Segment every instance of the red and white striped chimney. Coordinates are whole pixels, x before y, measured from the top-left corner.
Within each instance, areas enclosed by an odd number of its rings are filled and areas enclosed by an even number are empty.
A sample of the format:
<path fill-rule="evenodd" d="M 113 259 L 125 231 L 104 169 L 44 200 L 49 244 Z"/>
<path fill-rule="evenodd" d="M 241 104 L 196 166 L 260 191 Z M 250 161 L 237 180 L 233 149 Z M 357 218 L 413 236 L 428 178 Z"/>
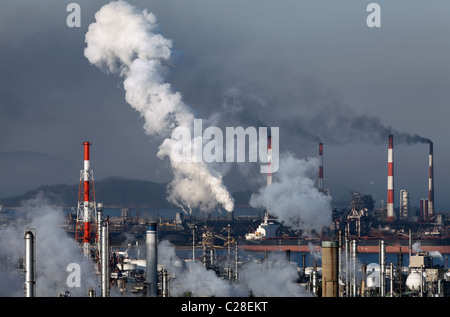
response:
<path fill-rule="evenodd" d="M 268 141 L 267 147 L 268 165 L 267 182 L 267 186 L 271 185 L 272 183 L 272 165 L 271 167 L 272 159 L 272 150 L 271 137 L 269 134 L 268 138 L 267 143 Z"/>
<path fill-rule="evenodd" d="M 88 142 L 83 142 L 84 148 L 84 239 L 83 241 L 85 245 L 89 245 L 90 241 L 91 234 L 90 229 L 89 205 L 90 197 L 89 198 L 90 185 L 89 172 L 90 168 L 89 147 L 92 144 Z"/>
<path fill-rule="evenodd" d="M 388 177 L 387 190 L 388 188 L 387 197 L 387 221 L 391 223 L 394 219 L 394 170 L 393 147 L 393 135 L 389 135 L 388 156 Z"/>
<path fill-rule="evenodd" d="M 428 218 L 429 220 L 433 219 L 434 215 L 434 183 L 433 152 L 433 142 L 430 141 L 429 144 L 429 184 L 428 189 L 429 187 L 428 194 Z"/>
<path fill-rule="evenodd" d="M 323 177 L 323 144 L 321 143 L 319 143 L 319 163 L 318 182 L 318 189 L 319 191 L 323 191 L 324 190 Z"/>

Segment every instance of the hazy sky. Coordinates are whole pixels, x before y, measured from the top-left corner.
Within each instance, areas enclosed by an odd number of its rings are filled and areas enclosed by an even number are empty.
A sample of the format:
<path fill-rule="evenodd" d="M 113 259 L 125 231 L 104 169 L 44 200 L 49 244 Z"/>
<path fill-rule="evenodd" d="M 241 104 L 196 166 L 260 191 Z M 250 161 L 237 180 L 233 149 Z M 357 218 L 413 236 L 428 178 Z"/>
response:
<path fill-rule="evenodd" d="M 372 194 L 377 201 L 386 200 L 387 168 L 387 138 L 384 133 L 390 130 L 419 135 L 433 140 L 435 155 L 435 204 L 437 211 L 450 210 L 448 198 L 450 147 L 449 129 L 450 106 L 450 1 L 420 0 L 374 1 L 381 6 L 381 28 L 369 28 L 366 23 L 368 1 L 354 0 L 225 0 L 129 0 L 131 4 L 156 14 L 162 36 L 172 39 L 177 58 L 166 79 L 200 118 L 217 118 L 221 126 L 280 126 L 280 151 L 290 151 L 300 158 L 317 156 L 319 139 L 324 142 L 325 184 L 336 202 L 348 204 L 349 190 Z M 78 168 L 56 176 L 54 182 L 77 183 L 83 159 L 82 141 L 92 141 L 91 160 L 96 179 L 119 176 L 157 181 L 170 181 L 172 176 L 168 163 L 155 157 L 161 141 L 144 134 L 143 120 L 125 101 L 121 77 L 104 73 L 89 63 L 83 53 L 86 33 L 96 11 L 110 1 L 2 0 L 0 4 L 0 152 L 35 151 L 55 156 L 74 163 Z M 424 143 L 403 145 L 394 138 L 395 182 L 396 207 L 401 187 L 409 190 L 413 205 L 428 194 L 428 147 Z M 229 163 L 224 181 L 230 190 L 263 186 L 265 179 L 252 164 L 237 166 Z M 69 28 L 66 24 L 67 4 L 77 2 L 81 8 L 81 27 Z M 19 169 L 12 160 L 2 171 L 1 183 L 17 177 L 12 171 Z M 42 166 L 42 175 L 52 174 L 51 166 Z"/>

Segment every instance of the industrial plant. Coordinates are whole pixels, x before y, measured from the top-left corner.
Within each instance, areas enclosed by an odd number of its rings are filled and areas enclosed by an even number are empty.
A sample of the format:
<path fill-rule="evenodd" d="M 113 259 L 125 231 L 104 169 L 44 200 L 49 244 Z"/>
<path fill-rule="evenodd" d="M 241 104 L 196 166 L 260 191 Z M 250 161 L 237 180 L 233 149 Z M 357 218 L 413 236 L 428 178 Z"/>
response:
<path fill-rule="evenodd" d="M 348 208 L 342 211 L 333 210 L 332 225 L 322 231 L 307 235 L 277 221 L 276 217 L 265 211 L 262 220 L 260 216 L 237 217 L 231 212 L 216 219 L 200 218 L 178 211 L 174 219 L 161 217 L 152 219 L 132 217 L 130 208 L 122 208 L 120 216 L 112 217 L 105 215 L 103 203 L 95 201 L 94 175 L 90 165 L 90 142 L 84 142 L 84 165 L 81 171 L 76 217 L 68 215 L 64 229 L 77 243 L 80 252 L 91 264 L 98 281 L 99 290 L 93 285 L 86 290 L 86 296 L 98 297 L 126 296 L 161 297 L 186 296 L 221 296 L 221 294 L 200 294 L 185 284 L 181 291 L 176 288 L 187 281 L 183 276 L 193 274 L 195 265 L 229 287 L 235 287 L 234 296 L 262 296 L 253 288 L 242 288 L 239 283 L 246 282 L 250 264 L 262 268 L 279 265 L 279 261 L 297 273 L 288 282 L 302 291 L 297 296 L 318 297 L 450 297 L 450 278 L 447 267 L 447 255 L 450 251 L 449 227 L 445 217 L 434 212 L 433 166 L 433 143 L 429 142 L 429 185 L 428 198 L 423 200 L 415 221 L 411 221 L 411 211 L 406 190 L 400 191 L 400 207 L 397 214 L 394 209 L 394 182 L 393 135 L 388 136 L 388 160 L 387 205 L 376 209 L 370 196 L 354 191 Z M 40 278 L 36 273 L 36 229 L 24 228 L 24 255 L 21 269 L 24 281 L 24 297 L 40 296 L 35 290 Z M 319 143 L 319 167 L 317 188 L 322 195 L 329 195 L 329 191 L 324 188 L 323 146 Z M 163 263 L 159 256 L 162 248 L 184 251 L 184 256 L 171 256 L 169 262 Z M 378 262 L 365 263 L 359 258 L 366 253 L 378 254 Z M 442 259 L 445 254 L 445 266 L 433 263 L 437 254 Z M 314 263 L 307 267 L 305 259 L 306 255 L 312 257 Z M 387 254 L 396 254 L 396 261 L 387 262 Z M 267 186 L 272 186 L 272 173 L 267 174 Z M 54 296 L 71 296 L 70 289 Z M 291 260 L 294 253 L 302 256 L 296 261 Z M 268 158 L 272 149 L 268 138 Z M 263 255 L 259 257 L 250 256 L 248 252 Z"/>

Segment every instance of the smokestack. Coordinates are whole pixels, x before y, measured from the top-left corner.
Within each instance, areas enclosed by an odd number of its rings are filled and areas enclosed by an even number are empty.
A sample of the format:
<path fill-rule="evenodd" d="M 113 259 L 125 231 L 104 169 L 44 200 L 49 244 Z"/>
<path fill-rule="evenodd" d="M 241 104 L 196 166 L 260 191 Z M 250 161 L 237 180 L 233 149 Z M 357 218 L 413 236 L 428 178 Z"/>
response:
<path fill-rule="evenodd" d="M 272 183 L 272 169 L 271 165 L 272 159 L 272 150 L 271 137 L 269 134 L 268 138 L 267 151 L 268 161 L 268 165 L 267 182 L 267 186 L 270 186 Z"/>
<path fill-rule="evenodd" d="M 393 135 L 389 135 L 388 156 L 388 181 L 387 185 L 388 189 L 387 202 L 387 221 L 391 223 L 394 219 L 394 171 L 393 148 Z"/>
<path fill-rule="evenodd" d="M 83 248 L 84 250 L 89 249 L 90 239 L 90 230 L 89 207 L 89 199 L 90 201 L 89 192 L 89 177 L 88 172 L 90 168 L 90 160 L 89 156 L 90 156 L 89 150 L 90 142 L 83 142 L 84 148 L 84 241 L 83 239 L 84 244 Z"/>
<path fill-rule="evenodd" d="M 83 142 L 84 150 L 84 163 L 83 168 L 80 173 L 80 183 L 77 213 L 76 236 L 76 240 L 81 242 L 84 255 L 88 258 L 90 258 L 91 242 L 93 236 L 98 240 L 98 226 L 91 227 L 91 221 L 96 222 L 96 209 L 94 187 L 93 171 L 90 168 L 90 147 L 91 143 L 87 142 Z"/>
<path fill-rule="evenodd" d="M 429 144 L 429 184 L 428 189 L 429 187 L 428 194 L 428 218 L 429 220 L 433 219 L 434 215 L 434 178 L 433 157 L 433 142 L 430 141 Z"/>
<path fill-rule="evenodd" d="M 25 242 L 25 254 L 24 258 L 25 280 L 25 293 L 26 297 L 35 297 L 35 290 L 36 284 L 35 279 L 36 275 L 35 262 L 35 233 L 34 229 L 26 229 L 24 236 Z"/>
<path fill-rule="evenodd" d="M 321 143 L 319 143 L 319 165 L 318 184 L 318 189 L 319 191 L 323 191 L 324 190 L 323 177 L 323 144 Z"/>
<path fill-rule="evenodd" d="M 156 230 L 157 226 L 156 222 L 152 222 L 147 225 L 146 238 L 147 251 L 146 258 L 146 271 L 147 293 L 147 297 L 157 297 L 157 264 L 157 232 Z"/>
<path fill-rule="evenodd" d="M 322 297 L 338 297 L 338 243 L 335 241 L 323 241 L 322 244 Z"/>

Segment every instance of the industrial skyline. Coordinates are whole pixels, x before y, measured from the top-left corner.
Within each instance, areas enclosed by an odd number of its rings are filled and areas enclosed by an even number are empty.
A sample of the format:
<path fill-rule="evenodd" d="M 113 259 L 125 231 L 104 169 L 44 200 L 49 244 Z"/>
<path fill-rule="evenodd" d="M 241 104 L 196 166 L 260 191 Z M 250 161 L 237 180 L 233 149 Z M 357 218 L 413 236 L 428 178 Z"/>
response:
<path fill-rule="evenodd" d="M 191 306 L 190 297 L 449 297 L 450 212 L 446 192 L 450 185 L 446 161 L 449 155 L 447 117 L 450 42 L 445 41 L 450 22 L 445 14 L 450 5 L 443 1 L 412 4 L 405 0 L 365 4 L 352 0 L 345 3 L 289 0 L 207 1 L 122 0 L 95 2 L 84 0 L 69 3 L 47 0 L 39 3 L 7 0 L 0 7 L 0 71 L 0 280 L 0 296 L 100 296 L 186 297 L 180 311 L 213 311 L 217 305 Z M 17 203 L 1 204 L 1 198 L 54 183 L 78 182 L 78 206 L 59 206 L 58 200 L 76 187 L 69 186 L 53 195 L 40 192 Z M 94 188 L 94 169 L 97 180 L 114 176 L 165 183 L 164 195 L 161 184 L 143 184 Z M 153 202 L 163 196 L 174 208 L 147 208 L 137 202 L 141 196 Z M 258 310 L 270 301 L 237 301 L 240 311 Z M 233 191 L 251 189 L 248 204 L 235 201 Z M 114 196 L 128 199 L 116 204 L 104 197 Z M 371 258 L 378 253 L 378 264 Z"/>
<path fill-rule="evenodd" d="M 323 186 L 329 190 L 334 204 L 347 205 L 352 190 L 372 194 L 377 202 L 387 203 L 386 182 L 386 137 L 394 133 L 395 161 L 394 207 L 398 209 L 400 189 L 407 189 L 411 205 L 419 206 L 420 199 L 428 197 L 428 145 L 423 139 L 430 139 L 434 144 L 435 208 L 438 212 L 450 209 L 445 193 L 450 186 L 446 161 L 450 158 L 446 120 L 450 67 L 447 62 L 450 45 L 445 39 L 449 27 L 446 15 L 450 5 L 442 1 L 408 3 L 380 1 L 382 28 L 367 28 L 367 4 L 351 1 L 337 4 L 329 0 L 318 4 L 301 1 L 288 1 L 281 5 L 272 1 L 203 2 L 192 0 L 181 3 L 173 1 L 128 1 L 140 9 L 146 9 L 155 15 L 161 35 L 173 41 L 173 53 L 166 81 L 179 92 L 198 118 L 203 118 L 218 126 L 280 126 L 280 152 L 290 152 L 299 158 L 317 157 L 317 143 L 322 142 L 325 148 L 323 160 L 324 175 Z M 81 9 L 81 28 L 69 28 L 66 24 L 68 3 L 45 1 L 37 3 L 2 1 L 0 13 L 2 26 L 0 30 L 1 54 L 0 154 L 18 151 L 33 151 L 59 158 L 75 169 L 64 169 L 44 181 L 55 183 L 76 183 L 79 176 L 79 144 L 87 140 L 93 143 L 94 164 L 97 180 L 113 175 L 168 183 L 174 177 L 167 161 L 156 157 L 162 139 L 144 134 L 144 121 L 125 101 L 123 85 L 120 78 L 106 75 L 91 65 L 84 55 L 86 33 L 100 7 L 108 2 L 77 1 Z M 266 184 L 265 176 L 258 173 L 256 163 L 225 163 L 219 168 L 223 175 L 223 182 L 229 191 L 251 188 L 256 191 Z M 1 173 L 11 184 L 0 187 L 0 198 L 34 188 L 48 166 L 15 166 L 9 159 Z M 18 171 L 29 168 L 36 172 L 34 181 L 23 178 Z M 401 140 L 406 135 L 421 137 L 418 143 Z"/>

